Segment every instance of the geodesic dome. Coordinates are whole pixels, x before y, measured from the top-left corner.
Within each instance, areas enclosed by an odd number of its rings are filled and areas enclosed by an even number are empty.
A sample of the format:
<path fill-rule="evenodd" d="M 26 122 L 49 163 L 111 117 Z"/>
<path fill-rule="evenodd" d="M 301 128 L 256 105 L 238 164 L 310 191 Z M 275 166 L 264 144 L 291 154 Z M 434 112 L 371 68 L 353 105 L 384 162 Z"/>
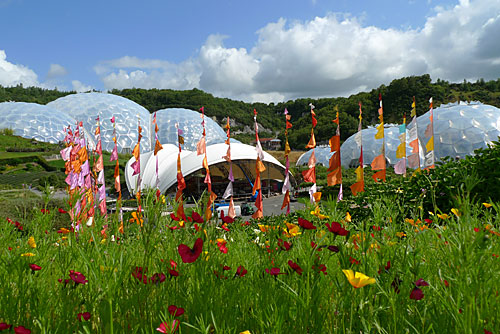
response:
<path fill-rule="evenodd" d="M 467 103 L 461 102 L 443 105 L 433 110 L 434 148 L 435 160 L 438 161 L 447 156 L 455 158 L 461 158 L 473 154 L 474 150 L 487 147 L 492 141 L 497 140 L 500 135 L 500 109 L 477 102 Z M 364 165 L 369 165 L 380 152 L 382 140 L 375 140 L 374 136 L 376 132 L 375 128 L 362 129 Z M 356 142 L 354 134 L 345 141 L 341 147 L 341 158 L 343 167 L 357 166 L 355 162 L 359 157 L 359 147 Z M 397 147 L 399 143 L 399 132 L 398 127 L 390 127 L 385 129 L 386 155 L 388 162 L 393 165 L 398 161 L 395 157 Z M 429 139 L 425 135 L 425 131 L 430 121 L 430 111 L 417 118 L 420 159 L 421 165 L 423 165 L 423 156 L 425 152 L 425 146 Z M 411 149 L 408 145 L 408 131 L 407 133 L 407 156 L 411 155 Z"/>
<path fill-rule="evenodd" d="M 151 148 L 150 138 L 151 130 L 150 113 L 145 108 L 130 100 L 113 94 L 99 93 L 91 92 L 93 93 L 82 93 L 67 95 L 47 104 L 47 106 L 51 107 L 71 116 L 78 121 L 82 121 L 85 132 L 92 137 L 95 132 L 96 126 L 96 119 L 99 115 L 100 119 L 102 146 L 103 150 L 112 151 L 114 144 L 112 139 L 113 135 L 113 127 L 110 119 L 115 116 L 118 147 L 118 152 L 131 151 L 136 144 L 138 139 L 138 118 L 142 129 L 141 151 L 149 151 Z"/>
<path fill-rule="evenodd" d="M 16 102 L 5 102 L 0 104 L 0 128 L 9 128 L 13 129 L 15 135 L 30 139 L 33 138 L 39 141 L 53 143 L 57 143 L 64 140 L 65 136 L 64 128 L 69 125 L 74 126 L 76 121 L 70 116 L 60 111 L 48 106 L 34 103 Z"/>
<path fill-rule="evenodd" d="M 329 166 L 329 160 L 334 152 L 330 152 L 330 147 L 326 146 L 322 146 L 320 147 L 316 147 L 315 149 L 316 165 L 320 164 L 327 167 Z M 312 149 L 302 154 L 298 159 L 296 163 L 296 166 L 307 166 L 308 162 L 309 159 L 312 153 Z"/>
<path fill-rule="evenodd" d="M 179 122 L 179 128 L 183 130 L 184 144 L 182 149 L 191 150 L 196 150 L 196 145 L 202 136 L 203 130 L 201 123 L 201 113 L 192 110 L 180 108 L 168 108 L 157 111 L 157 121 L 159 129 L 158 135 L 160 143 L 177 145 L 177 130 L 174 125 Z M 205 116 L 206 140 L 206 145 L 211 145 L 224 142 L 227 138 L 224 130 L 213 120 L 209 117 Z"/>
<path fill-rule="evenodd" d="M 461 102 L 442 105 L 434 110 L 433 118 L 434 122 L 434 143 L 436 160 L 448 156 L 454 158 L 465 158 L 465 156 L 473 154 L 473 151 L 480 148 L 486 148 L 492 141 L 496 141 L 500 135 L 500 109 L 490 105 L 486 105 L 479 102 L 475 102 L 467 103 Z M 419 139 L 425 143 L 429 140 L 424 135 L 425 130 L 430 121 L 430 111 L 418 118 L 418 131 Z"/>

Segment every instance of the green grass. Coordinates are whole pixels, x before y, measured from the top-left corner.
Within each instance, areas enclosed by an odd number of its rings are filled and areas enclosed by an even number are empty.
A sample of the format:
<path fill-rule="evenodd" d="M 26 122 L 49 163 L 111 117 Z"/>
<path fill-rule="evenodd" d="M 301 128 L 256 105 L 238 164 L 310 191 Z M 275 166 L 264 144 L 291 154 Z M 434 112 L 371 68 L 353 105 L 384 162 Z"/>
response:
<path fill-rule="evenodd" d="M 71 233 L 65 238 L 53 229 L 55 220 L 62 216 L 69 224 L 69 216 L 60 214 L 50 206 L 50 214 L 41 214 L 39 206 L 34 208 L 32 218 L 24 223 L 24 232 L 19 232 L 7 221 L 0 222 L 0 322 L 26 327 L 41 333 L 152 333 L 163 322 L 171 323 L 174 318 L 168 312 L 168 305 L 185 308 L 185 313 L 179 317 L 181 333 L 239 333 L 246 330 L 255 333 L 480 333 L 485 329 L 496 333 L 500 331 L 499 309 L 500 237 L 493 233 L 499 231 L 498 204 L 489 209 L 465 200 L 459 208 L 460 216 L 449 213 L 450 217 L 444 220 L 428 214 L 420 217 L 418 208 L 411 208 L 409 217 L 403 217 L 393 198 L 378 199 L 359 216 L 355 215 L 343 226 L 351 232 L 348 237 L 336 236 L 327 230 L 325 223 L 344 220 L 346 213 L 336 202 L 322 201 L 320 212 L 330 217 L 322 220 L 310 214 L 311 208 L 286 217 L 266 217 L 258 223 L 270 226 L 263 233 L 255 221 L 248 226 L 239 221 L 229 225 L 230 232 L 221 229 L 218 221 L 205 222 L 197 233 L 192 222 L 186 222 L 184 228 L 174 230 L 168 229 L 179 223 L 159 214 L 168 208 L 150 194 L 144 194 L 145 222 L 142 228 L 135 224 L 125 223 L 125 235 L 117 233 L 118 217 L 98 218 L 92 228 L 84 227 L 78 235 Z M 192 247 L 197 238 L 203 238 L 203 251 L 195 263 L 183 263 L 178 252 L 180 243 Z M 342 269 L 353 269 L 376 279 L 374 284 L 355 290 L 343 274 Z M 299 216 L 309 220 L 318 228 L 314 230 L 300 229 L 301 234 L 290 238 L 283 234 L 285 222 L 297 224 Z M 149 280 L 156 273 L 165 273 L 165 282 L 140 281 L 131 274 L 140 266 Z M 85 284 L 59 283 L 58 279 L 69 279 L 70 270 L 81 272 L 89 282 Z M 420 301 L 409 298 L 419 278 L 428 282 L 429 286 L 421 286 L 424 296 Z M 320 246 L 336 245 L 341 250 L 336 254 L 323 247 L 320 252 L 311 246 L 312 242 Z M 169 277 L 170 259 L 177 263 L 178 277 Z M 304 269 L 301 276 L 287 265 L 290 259 Z M 227 239 L 227 254 L 220 252 L 217 238 Z M 282 250 L 278 243 L 279 237 L 292 244 L 289 251 Z M 249 272 L 243 277 L 235 277 L 236 268 L 243 265 Z M 265 271 L 271 268 L 279 268 L 285 275 L 272 276 Z M 83 312 L 91 313 L 90 321 L 78 321 L 77 315 Z M 33 272 L 28 267 L 32 263 L 42 266 L 41 271 Z M 30 248 L 28 241 L 32 235 L 37 248 Z M 412 225 L 406 218 L 422 221 Z M 104 223 L 108 225 L 105 235 L 101 233 Z M 324 264 L 327 274 L 317 271 Z M 29 252 L 35 253 L 33 257 L 20 256 Z M 407 237 L 398 237 L 403 231 Z M 399 282 L 397 290 L 392 283 Z"/>

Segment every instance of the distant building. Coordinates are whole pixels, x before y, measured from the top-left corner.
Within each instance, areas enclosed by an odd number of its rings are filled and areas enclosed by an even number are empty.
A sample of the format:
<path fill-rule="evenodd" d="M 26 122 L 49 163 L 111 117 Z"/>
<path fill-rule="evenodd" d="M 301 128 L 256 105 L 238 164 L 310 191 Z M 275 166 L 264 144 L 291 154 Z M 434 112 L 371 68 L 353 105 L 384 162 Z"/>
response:
<path fill-rule="evenodd" d="M 270 150 L 280 150 L 281 146 L 281 140 L 276 138 L 260 138 L 261 146 L 262 144 L 263 149 Z M 253 141 L 253 145 L 257 144 L 255 143 L 257 142 Z"/>

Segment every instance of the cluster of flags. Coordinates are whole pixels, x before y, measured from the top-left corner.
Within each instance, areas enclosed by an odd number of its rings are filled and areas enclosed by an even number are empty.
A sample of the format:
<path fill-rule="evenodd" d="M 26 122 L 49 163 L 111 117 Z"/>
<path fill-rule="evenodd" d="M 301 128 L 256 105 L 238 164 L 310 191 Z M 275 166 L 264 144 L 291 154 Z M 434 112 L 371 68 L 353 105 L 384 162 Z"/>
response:
<path fill-rule="evenodd" d="M 79 229 L 84 221 L 91 227 L 95 211 L 94 198 L 96 198 L 101 215 L 107 218 L 106 197 L 101 137 L 101 126 L 99 117 L 96 118 L 94 165 L 91 173 L 82 124 L 78 122 L 74 134 L 69 126 L 65 129 L 66 135 L 65 139 L 66 147 L 60 152 L 65 163 L 69 195 L 76 200 L 70 212 L 75 230 Z M 406 174 L 407 162 L 409 167 L 420 170 L 420 147 L 418 135 L 415 98 L 413 98 L 411 113 L 412 119 L 407 129 L 406 124 L 406 115 L 403 116 L 403 122 L 399 127 L 399 135 L 400 143 L 397 148 L 396 156 L 399 160 L 394 167 L 396 174 Z M 340 185 L 337 201 L 343 200 L 342 173 L 340 147 L 340 124 L 338 107 L 335 107 L 336 117 L 332 122 L 336 124 L 336 133 L 329 139 L 330 152 L 333 153 L 329 161 L 327 180 L 328 186 Z M 317 122 L 314 104 L 310 104 L 311 126 L 310 138 L 306 148 L 312 149 L 308 164 L 308 169 L 302 172 L 304 181 L 313 183 L 309 190 L 311 203 L 319 203 L 322 193 L 317 191 L 316 178 L 316 162 L 315 151 L 316 143 L 314 131 Z M 255 204 L 256 210 L 252 217 L 256 219 L 263 217 L 263 209 L 261 175 L 266 169 L 264 162 L 264 155 L 258 133 L 257 112 L 254 108 L 254 121 L 257 157 L 255 167 L 256 175 L 251 193 L 256 197 Z M 387 168 L 382 96 L 379 94 L 378 124 L 374 140 L 382 139 L 380 154 L 375 157 L 371 164 L 372 170 L 376 171 L 372 177 L 376 181 L 385 181 Z M 209 195 L 205 212 L 205 221 L 212 217 L 212 206 L 217 196 L 213 191 L 207 155 L 204 107 L 200 107 L 203 131 L 202 136 L 197 145 L 197 155 L 204 155 L 202 165 L 205 170 L 205 181 Z M 291 117 L 285 107 L 285 177 L 282 189 L 284 197 L 281 209 L 286 209 L 286 214 L 290 214 L 290 196 L 291 186 L 289 174 L 289 156 L 291 149 L 288 140 L 288 130 L 292 128 Z M 178 142 L 177 171 L 177 190 L 175 198 L 177 203 L 177 216 L 184 219 L 183 192 L 186 186 L 181 167 L 181 153 L 184 142 L 183 131 L 176 123 Z M 142 137 L 142 129 L 138 118 L 138 140 L 132 152 L 135 161 L 131 164 L 133 176 L 137 175 L 135 196 L 138 204 L 136 220 L 142 224 L 140 157 L 140 144 Z M 229 163 L 228 184 L 222 198 L 230 198 L 228 216 L 235 218 L 235 211 L 233 197 L 233 185 L 234 179 L 231 156 L 230 129 L 230 120 L 228 116 L 225 128 L 227 137 L 225 142 L 228 146 L 226 154 L 223 158 Z M 358 131 L 355 135 L 355 140 L 360 148 L 359 164 L 356 170 L 356 182 L 350 187 L 353 195 L 364 191 L 364 182 L 362 132 L 362 105 L 359 101 L 359 116 Z M 113 126 L 113 140 L 115 144 L 109 161 L 116 161 L 114 172 L 115 189 L 118 194 L 117 210 L 120 205 L 120 224 L 119 231 L 123 234 L 123 223 L 121 207 L 121 191 L 115 116 L 110 119 Z M 430 98 L 430 122 L 425 131 L 425 136 L 428 140 L 426 145 L 424 168 L 434 168 L 433 102 Z M 154 155 L 156 159 L 156 190 L 158 199 L 160 195 L 159 185 L 158 152 L 163 148 L 158 138 L 159 130 L 155 112 L 153 120 L 155 135 Z M 406 143 L 407 135 L 412 152 L 411 156 L 406 157 Z"/>

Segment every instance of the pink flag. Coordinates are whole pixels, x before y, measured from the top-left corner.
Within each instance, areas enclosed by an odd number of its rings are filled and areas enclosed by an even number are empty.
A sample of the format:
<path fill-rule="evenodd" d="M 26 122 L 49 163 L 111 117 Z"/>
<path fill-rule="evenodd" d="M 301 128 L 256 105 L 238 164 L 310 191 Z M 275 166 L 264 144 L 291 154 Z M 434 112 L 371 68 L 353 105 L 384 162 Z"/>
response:
<path fill-rule="evenodd" d="M 343 201 L 343 189 L 342 182 L 340 185 L 340 189 L 338 195 L 337 202 L 341 201 L 342 199 Z"/>
<path fill-rule="evenodd" d="M 105 215 L 107 211 L 106 208 L 106 203 L 104 200 L 100 202 L 99 207 L 102 215 Z"/>
<path fill-rule="evenodd" d="M 229 209 L 228 207 L 228 212 L 227 216 L 231 217 L 229 218 L 234 218 L 236 217 L 234 205 L 233 199 L 231 196 L 230 202 Z"/>
<path fill-rule="evenodd" d="M 98 191 L 99 193 L 99 200 L 104 200 L 106 196 L 105 187 L 103 184 L 99 189 Z"/>
<path fill-rule="evenodd" d="M 116 161 L 118 158 L 117 145 L 115 145 L 112 152 L 110 157 L 110 161 Z"/>
<path fill-rule="evenodd" d="M 71 146 L 68 146 L 68 147 L 60 151 L 61 156 L 64 161 L 66 161 L 70 159 Z"/>
<path fill-rule="evenodd" d="M 406 172 L 406 159 L 400 159 L 402 160 L 398 161 L 394 167 L 394 170 L 396 174 L 405 174 Z"/>
<path fill-rule="evenodd" d="M 88 160 L 86 160 L 84 164 L 81 167 L 81 173 L 85 176 L 89 174 L 90 172 L 90 168 Z"/>
<path fill-rule="evenodd" d="M 105 171 L 101 170 L 98 175 L 98 176 L 97 180 L 98 184 L 104 184 L 105 181 L 104 176 L 104 172 Z"/>
<path fill-rule="evenodd" d="M 233 196 L 233 189 L 232 182 L 229 182 L 227 187 L 223 195 L 224 200 L 225 199 L 231 196 Z"/>
<path fill-rule="evenodd" d="M 416 153 L 409 156 L 408 157 L 408 166 L 411 168 L 417 168 L 419 165 L 419 155 Z"/>
<path fill-rule="evenodd" d="M 131 165 L 131 166 L 134 171 L 132 175 L 133 176 L 139 174 L 140 174 L 140 161 L 134 161 Z"/>
<path fill-rule="evenodd" d="M 232 168 L 232 164 L 231 163 L 230 167 L 228 179 L 232 182 L 234 182 L 234 177 Z"/>
<path fill-rule="evenodd" d="M 111 123 L 115 123 L 115 117 L 114 115 L 111 119 Z"/>
<path fill-rule="evenodd" d="M 92 187 L 91 178 L 90 172 L 89 174 L 85 176 L 85 189 L 89 189 Z"/>

